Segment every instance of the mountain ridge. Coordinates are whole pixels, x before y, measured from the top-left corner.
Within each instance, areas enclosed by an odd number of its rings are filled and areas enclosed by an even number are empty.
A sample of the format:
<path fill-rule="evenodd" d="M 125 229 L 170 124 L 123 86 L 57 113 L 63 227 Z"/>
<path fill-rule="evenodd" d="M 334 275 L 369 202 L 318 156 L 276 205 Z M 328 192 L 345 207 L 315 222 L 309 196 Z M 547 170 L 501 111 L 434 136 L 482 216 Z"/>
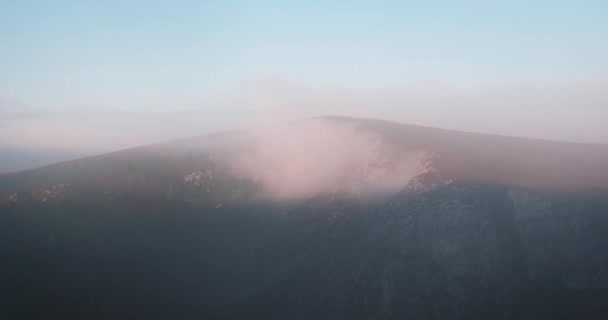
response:
<path fill-rule="evenodd" d="M 316 153 L 322 159 L 342 145 L 356 144 L 370 150 L 370 157 L 377 157 L 378 152 L 388 166 L 400 165 L 404 161 L 411 162 L 410 166 L 418 166 L 422 156 L 432 156 L 432 167 L 447 179 L 457 179 L 472 183 L 495 184 L 535 189 L 568 192 L 592 192 L 608 189 L 608 145 L 594 145 L 487 135 L 403 124 L 382 120 L 330 116 L 307 119 L 292 123 L 262 138 L 253 137 L 256 131 L 233 131 L 200 136 L 147 145 L 63 162 L 35 169 L 0 175 L 0 204 L 16 193 L 77 184 L 89 187 L 98 183 L 101 192 L 128 194 L 139 187 L 157 190 L 148 192 L 150 196 L 165 196 L 181 180 L 186 184 L 185 177 L 201 171 L 218 170 L 224 179 L 241 180 L 255 180 L 260 174 L 238 173 L 232 168 L 250 164 L 236 163 L 235 158 L 251 157 L 253 150 L 275 144 L 276 136 L 286 135 L 285 139 L 255 165 L 259 166 L 274 161 L 280 166 L 304 156 L 308 162 L 307 167 L 293 173 L 300 177 L 324 162 L 307 153 Z M 360 157 L 363 151 L 346 149 L 334 153 L 344 162 L 350 157 Z M 396 191 L 404 187 L 415 174 L 410 172 L 404 177 Z M 323 174 L 319 172 L 319 183 L 327 183 L 321 180 L 339 166 Z M 324 131 L 325 136 L 309 137 L 313 131 Z M 273 177 L 279 185 L 290 176 Z M 322 145 L 328 137 L 334 140 L 331 146 Z M 263 169 L 262 176 L 275 169 Z"/>
<path fill-rule="evenodd" d="M 608 312 L 608 190 L 546 188 L 547 184 L 509 185 L 509 175 L 515 175 L 515 182 L 527 182 L 522 175 L 554 184 L 571 177 L 582 183 L 604 181 L 588 179 L 588 173 L 604 178 L 603 153 L 587 146 L 561 149 L 562 144 L 515 143 L 481 135 L 462 135 L 371 121 L 340 123 L 325 120 L 254 133 L 191 139 L 73 161 L 0 179 L 0 252 L 4 258 L 0 275 L 0 317 L 20 319 L 124 319 L 368 319 L 603 319 Z M 510 159 L 500 158 L 516 151 L 521 152 Z M 467 166 L 484 174 L 473 175 Z"/>

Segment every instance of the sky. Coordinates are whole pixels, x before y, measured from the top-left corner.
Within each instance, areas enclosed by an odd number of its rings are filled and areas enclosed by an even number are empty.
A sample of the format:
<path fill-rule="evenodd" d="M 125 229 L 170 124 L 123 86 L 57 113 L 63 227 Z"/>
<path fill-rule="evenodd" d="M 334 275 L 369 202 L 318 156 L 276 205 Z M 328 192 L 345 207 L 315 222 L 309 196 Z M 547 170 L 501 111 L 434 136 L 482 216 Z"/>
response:
<path fill-rule="evenodd" d="M 608 130 L 601 119 L 608 119 L 608 1 L 545 0 L 377 1 L 268 1 L 264 0 L 220 1 L 142 1 L 72 1 L 0 0 L 0 146 L 89 150 L 99 152 L 188 135 L 228 129 L 279 114 L 284 118 L 332 114 L 376 117 L 419 124 L 471 131 L 586 142 L 608 142 Z"/>

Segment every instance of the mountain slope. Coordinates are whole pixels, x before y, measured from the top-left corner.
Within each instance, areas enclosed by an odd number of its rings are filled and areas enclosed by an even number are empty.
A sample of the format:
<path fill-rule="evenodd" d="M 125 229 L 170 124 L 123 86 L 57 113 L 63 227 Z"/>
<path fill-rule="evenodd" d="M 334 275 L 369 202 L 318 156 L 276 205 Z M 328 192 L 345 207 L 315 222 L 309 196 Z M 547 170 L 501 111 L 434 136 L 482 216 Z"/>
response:
<path fill-rule="evenodd" d="M 259 160 L 284 166 L 288 162 L 296 162 L 289 158 L 307 157 L 311 165 L 294 171 L 295 176 L 279 176 L 274 179 L 297 178 L 323 166 L 325 157 L 359 157 L 362 148 L 370 148 L 369 155 L 364 155 L 363 167 L 376 165 L 395 166 L 407 162 L 412 171 L 406 179 L 418 173 L 418 166 L 425 162 L 446 178 L 478 183 L 508 185 L 536 189 L 571 191 L 600 190 L 608 188 L 608 146 L 556 142 L 476 134 L 407 125 L 378 120 L 328 117 L 295 123 L 291 127 L 272 131 L 272 135 L 286 136 L 272 151 L 269 156 Z M 58 189 L 72 201 L 95 198 L 107 194 L 111 197 L 135 196 L 152 198 L 169 197 L 174 193 L 179 193 L 189 183 L 218 194 L 225 194 L 227 185 L 218 187 L 214 183 L 243 185 L 244 180 L 253 180 L 266 172 L 244 173 L 233 169 L 236 165 L 243 166 L 239 159 L 253 157 L 258 149 L 265 151 L 264 146 L 277 144 L 275 136 L 256 137 L 252 132 L 232 132 L 146 146 L 94 157 L 79 159 L 24 172 L 0 175 L 0 201 L 7 202 L 9 197 L 24 191 L 46 192 Z M 317 145 L 333 148 L 350 143 L 354 145 L 353 150 L 325 150 Z M 395 191 L 407 184 L 405 180 L 396 182 Z M 338 158 L 337 166 L 351 165 Z M 329 135 L 334 144 L 323 145 Z M 324 131 L 317 136 L 310 130 Z M 208 182 L 209 186 L 201 185 L 207 177 Z M 25 193 L 21 198 L 33 196 Z"/>
<path fill-rule="evenodd" d="M 304 121 L 263 133 L 235 132 L 176 141 L 66 162 L 26 172 L 0 176 L 0 252 L 4 258 L 0 275 L 0 316 L 5 318 L 86 319 L 128 318 L 149 319 L 489 319 L 602 319 L 608 312 L 608 236 L 607 148 L 602 145 L 586 145 L 462 133 L 367 119 L 327 118 Z"/>

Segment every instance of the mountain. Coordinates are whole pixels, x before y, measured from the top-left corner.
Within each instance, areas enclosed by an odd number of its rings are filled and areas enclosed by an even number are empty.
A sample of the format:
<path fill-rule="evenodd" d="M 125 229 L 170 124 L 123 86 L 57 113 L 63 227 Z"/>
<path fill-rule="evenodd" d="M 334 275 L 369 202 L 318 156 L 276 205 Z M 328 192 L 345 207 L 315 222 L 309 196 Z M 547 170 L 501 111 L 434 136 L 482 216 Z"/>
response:
<path fill-rule="evenodd" d="M 478 319 L 599 318 L 608 313 L 608 150 L 608 146 L 536 140 L 443 130 L 370 119 L 326 117 L 293 122 L 280 127 L 222 133 L 168 142 L 64 162 L 29 171 L 0 175 L 0 251 L 3 257 L 0 293 L 0 314 L 6 318 L 105 319 L 109 318 L 174 319 Z"/>
<path fill-rule="evenodd" d="M 31 169 L 42 166 L 62 161 L 79 158 L 86 155 L 86 153 L 66 150 L 57 150 L 38 148 L 27 148 L 5 147 L 0 149 L 0 174 L 4 173 L 20 171 Z"/>

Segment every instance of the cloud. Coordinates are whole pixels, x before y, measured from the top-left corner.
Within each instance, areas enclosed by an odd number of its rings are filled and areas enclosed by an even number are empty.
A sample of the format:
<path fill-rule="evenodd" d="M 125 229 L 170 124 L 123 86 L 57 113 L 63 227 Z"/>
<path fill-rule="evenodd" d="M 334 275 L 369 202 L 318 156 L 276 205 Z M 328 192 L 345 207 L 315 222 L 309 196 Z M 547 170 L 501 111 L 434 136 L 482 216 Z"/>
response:
<path fill-rule="evenodd" d="M 262 184 L 268 196 L 279 199 L 290 198 L 305 198 L 321 194 L 346 193 L 365 194 L 369 195 L 395 192 L 403 188 L 412 177 L 419 173 L 419 165 L 422 152 L 418 150 L 400 150 L 391 147 L 379 136 L 358 129 L 351 124 L 334 122 L 330 123 L 323 119 L 311 119 L 286 125 L 269 127 L 249 132 L 244 142 L 249 147 L 248 151 L 231 160 L 230 166 L 237 175 L 248 177 Z"/>

